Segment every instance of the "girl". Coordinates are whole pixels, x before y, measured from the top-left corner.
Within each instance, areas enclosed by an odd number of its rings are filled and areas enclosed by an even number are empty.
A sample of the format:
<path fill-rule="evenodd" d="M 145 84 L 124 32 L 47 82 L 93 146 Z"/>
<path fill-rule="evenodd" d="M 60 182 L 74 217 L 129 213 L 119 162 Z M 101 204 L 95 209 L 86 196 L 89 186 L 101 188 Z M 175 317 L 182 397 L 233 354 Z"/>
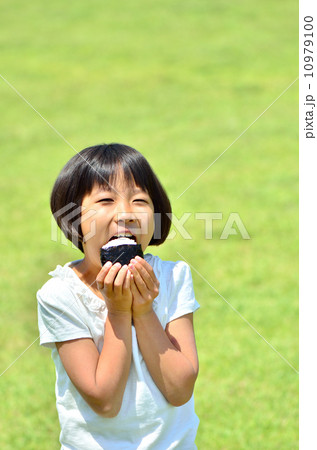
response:
<path fill-rule="evenodd" d="M 199 421 L 194 411 L 193 391 L 198 372 L 198 361 L 193 326 L 193 313 L 199 306 L 194 297 L 190 268 L 183 262 L 169 262 L 147 253 L 144 258 L 137 257 L 122 267 L 119 263 L 107 262 L 102 268 L 99 257 L 100 248 L 112 238 L 123 235 L 135 239 L 144 252 L 148 245 L 161 245 L 169 233 L 171 212 L 170 203 L 166 194 L 145 158 L 133 148 L 119 144 L 92 146 L 75 155 L 62 170 L 55 183 L 51 196 L 51 210 L 62 231 L 84 254 L 85 258 L 59 266 L 49 274 L 53 277 L 37 292 L 40 344 L 52 348 L 52 355 L 56 368 L 56 393 L 57 407 L 61 428 L 60 441 L 63 449 L 89 450 L 100 449 L 118 450 L 135 449 L 196 449 L 194 441 Z"/>

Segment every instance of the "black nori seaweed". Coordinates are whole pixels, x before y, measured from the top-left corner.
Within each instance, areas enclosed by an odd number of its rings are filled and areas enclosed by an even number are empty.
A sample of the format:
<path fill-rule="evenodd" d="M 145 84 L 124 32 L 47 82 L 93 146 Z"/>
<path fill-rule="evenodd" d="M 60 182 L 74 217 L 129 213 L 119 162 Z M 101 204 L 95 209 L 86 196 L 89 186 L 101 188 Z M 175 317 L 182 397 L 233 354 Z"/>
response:
<path fill-rule="evenodd" d="M 132 245 L 126 244 L 122 244 L 124 245 L 113 246 L 106 249 L 102 248 L 100 250 L 100 258 L 102 266 L 108 261 L 110 261 L 114 264 L 115 262 L 119 262 L 122 266 L 129 263 L 135 256 L 139 256 L 143 258 L 143 252 L 140 244 Z"/>

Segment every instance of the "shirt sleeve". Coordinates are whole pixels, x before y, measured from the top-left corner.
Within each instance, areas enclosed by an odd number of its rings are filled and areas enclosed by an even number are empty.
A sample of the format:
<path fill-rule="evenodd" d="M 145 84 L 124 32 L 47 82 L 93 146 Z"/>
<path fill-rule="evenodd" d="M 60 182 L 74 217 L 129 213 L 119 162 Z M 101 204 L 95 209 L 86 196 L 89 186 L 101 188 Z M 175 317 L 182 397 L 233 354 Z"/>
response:
<path fill-rule="evenodd" d="M 196 300 L 194 292 L 191 272 L 188 264 L 183 261 L 178 261 L 172 269 L 169 279 L 169 283 L 168 316 L 167 322 L 174 320 L 186 314 L 195 312 L 200 306 Z"/>
<path fill-rule="evenodd" d="M 37 292 L 38 310 L 38 323 L 40 336 L 40 345 L 51 348 L 55 348 L 55 342 L 61 342 L 74 339 L 92 337 L 89 329 L 83 318 L 83 314 L 80 307 L 80 301 L 67 285 L 61 280 L 51 279 Z"/>

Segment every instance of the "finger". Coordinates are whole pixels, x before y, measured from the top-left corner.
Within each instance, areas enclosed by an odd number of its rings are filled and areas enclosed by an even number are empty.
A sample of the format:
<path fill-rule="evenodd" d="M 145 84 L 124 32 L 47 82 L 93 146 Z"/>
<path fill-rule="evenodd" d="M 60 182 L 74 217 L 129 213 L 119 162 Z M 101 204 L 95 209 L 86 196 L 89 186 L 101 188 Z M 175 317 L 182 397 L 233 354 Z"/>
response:
<path fill-rule="evenodd" d="M 110 269 L 104 280 L 104 285 L 108 288 L 112 287 L 115 279 L 121 267 L 121 264 L 119 263 L 115 263 Z"/>
<path fill-rule="evenodd" d="M 123 286 L 126 276 L 128 270 L 128 266 L 126 265 L 124 265 L 119 271 L 114 281 L 114 292 L 120 294 L 123 288 Z"/>
<path fill-rule="evenodd" d="M 155 283 L 157 282 L 158 284 L 158 281 L 155 274 L 153 269 L 151 265 L 144 259 L 139 256 L 136 256 L 135 258 L 135 262 L 136 261 L 142 265 L 147 271 L 148 272 Z"/>
<path fill-rule="evenodd" d="M 136 267 L 132 263 L 131 269 L 130 269 L 133 276 L 133 279 L 134 283 L 138 290 L 141 295 L 143 296 L 148 293 L 149 289 L 150 290 L 147 286 L 145 281 L 144 280 Z"/>
<path fill-rule="evenodd" d="M 137 283 L 140 279 L 139 277 L 140 276 L 144 283 L 146 287 L 150 290 L 151 290 L 155 287 L 155 283 L 153 279 L 145 267 L 144 267 L 135 260 L 132 260 L 131 269 L 132 273 L 137 277 L 136 279 Z M 137 274 L 140 275 L 138 277 Z"/>
<path fill-rule="evenodd" d="M 133 274 L 131 274 L 130 279 L 130 287 L 132 294 L 134 298 L 135 299 L 138 295 L 139 297 L 140 293 L 135 283 L 134 277 Z"/>
<path fill-rule="evenodd" d="M 109 271 L 112 265 L 112 264 L 109 260 L 102 268 L 98 274 L 96 278 L 98 289 L 100 285 L 102 287 L 104 284 L 104 279 L 107 274 Z"/>
<path fill-rule="evenodd" d="M 100 279 L 100 280 L 104 278 L 105 274 L 109 271 L 112 265 L 113 264 L 109 261 L 108 260 L 102 267 L 98 274 L 96 279 Z"/>
<path fill-rule="evenodd" d="M 123 284 L 123 290 L 128 291 L 126 290 L 130 290 L 131 282 L 131 273 L 129 269 L 128 268 L 126 274 Z"/>

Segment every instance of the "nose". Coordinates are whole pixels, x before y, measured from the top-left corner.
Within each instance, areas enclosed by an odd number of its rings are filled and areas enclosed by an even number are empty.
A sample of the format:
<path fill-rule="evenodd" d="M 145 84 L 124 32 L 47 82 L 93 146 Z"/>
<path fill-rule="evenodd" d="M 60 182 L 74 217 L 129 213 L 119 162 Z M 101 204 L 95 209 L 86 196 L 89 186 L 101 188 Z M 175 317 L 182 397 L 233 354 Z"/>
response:
<path fill-rule="evenodd" d="M 122 200 L 118 206 L 116 214 L 116 220 L 118 224 L 130 223 L 134 223 L 137 219 L 132 207 L 131 206 L 129 202 L 122 199 Z"/>

